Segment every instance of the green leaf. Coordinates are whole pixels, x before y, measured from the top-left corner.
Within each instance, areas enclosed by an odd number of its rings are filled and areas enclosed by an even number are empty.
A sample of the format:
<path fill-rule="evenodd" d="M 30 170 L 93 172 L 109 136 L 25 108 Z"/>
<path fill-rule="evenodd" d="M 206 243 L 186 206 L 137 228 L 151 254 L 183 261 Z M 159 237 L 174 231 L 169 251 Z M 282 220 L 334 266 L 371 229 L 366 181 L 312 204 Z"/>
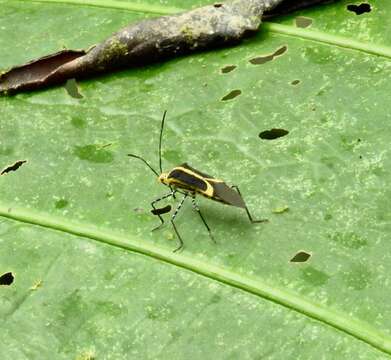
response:
<path fill-rule="evenodd" d="M 0 177 L 0 279 L 0 315 L 3 323 L 0 345 L 0 359 L 120 359 L 131 358 L 312 359 L 321 355 L 328 359 L 389 359 L 391 354 L 391 304 L 389 300 L 391 261 L 390 149 L 391 119 L 389 111 L 391 41 L 387 31 L 391 3 L 373 1 L 371 12 L 359 15 L 345 9 L 349 0 L 299 13 L 314 20 L 310 28 L 295 28 L 294 16 L 278 19 L 279 23 L 266 23 L 258 35 L 235 47 L 188 56 L 141 69 L 132 69 L 78 83 L 81 99 L 72 98 L 63 87 L 0 99 L 0 168 L 5 168 L 22 159 L 28 162 Z M 87 48 L 132 21 L 201 4 L 197 1 L 22 1 L 0 0 L 1 65 L 3 69 L 63 48 Z M 168 112 L 163 143 L 163 165 L 166 170 L 185 161 L 199 170 L 238 185 L 254 217 L 270 219 L 268 224 L 250 225 L 244 211 L 200 198 L 198 202 L 218 244 L 212 243 L 203 224 L 187 203 L 175 222 L 186 244 L 182 253 L 172 253 L 178 242 L 169 224 L 157 232 L 149 231 L 159 223 L 149 211 L 151 201 L 167 192 L 142 163 L 125 155 L 131 152 L 143 156 L 156 167 L 160 121 L 165 108 Z M 256 66 L 248 60 L 272 54 L 285 45 L 288 51 Z M 259 133 L 279 128 L 290 132 L 273 140 L 261 139 Z M 289 262 L 301 250 L 312 256 L 304 263 Z M 237 89 L 241 95 L 226 101 L 221 100 Z"/>

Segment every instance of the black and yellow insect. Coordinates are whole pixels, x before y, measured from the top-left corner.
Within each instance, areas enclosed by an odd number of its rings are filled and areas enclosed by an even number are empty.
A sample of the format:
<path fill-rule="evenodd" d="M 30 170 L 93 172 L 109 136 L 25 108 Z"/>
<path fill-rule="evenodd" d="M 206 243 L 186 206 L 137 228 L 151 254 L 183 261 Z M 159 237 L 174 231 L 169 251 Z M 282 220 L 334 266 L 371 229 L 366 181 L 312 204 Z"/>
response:
<path fill-rule="evenodd" d="M 161 215 L 171 211 L 171 206 L 166 206 L 163 208 L 156 208 L 155 204 L 162 200 L 170 197 L 174 197 L 179 192 L 183 197 L 172 216 L 171 221 L 175 232 L 179 240 L 179 245 L 173 252 L 180 250 L 183 246 L 183 241 L 176 227 L 174 221 L 186 198 L 191 197 L 193 207 L 198 213 L 213 241 L 214 240 L 210 229 L 195 200 L 197 194 L 201 195 L 212 200 L 220 202 L 227 205 L 243 208 L 246 212 L 251 223 L 257 223 L 266 222 L 266 219 L 258 220 L 253 220 L 249 211 L 237 186 L 229 186 L 222 180 L 214 178 L 214 177 L 201 172 L 184 163 L 165 173 L 162 170 L 162 156 L 161 152 L 162 146 L 162 138 L 166 113 L 165 111 L 162 118 L 159 142 L 159 164 L 160 174 L 143 158 L 134 154 L 128 154 L 128 156 L 136 158 L 144 162 L 158 177 L 158 181 L 170 188 L 169 193 L 151 202 L 152 209 L 151 212 L 160 218 L 161 224 L 152 230 L 156 230 L 165 223 Z"/>

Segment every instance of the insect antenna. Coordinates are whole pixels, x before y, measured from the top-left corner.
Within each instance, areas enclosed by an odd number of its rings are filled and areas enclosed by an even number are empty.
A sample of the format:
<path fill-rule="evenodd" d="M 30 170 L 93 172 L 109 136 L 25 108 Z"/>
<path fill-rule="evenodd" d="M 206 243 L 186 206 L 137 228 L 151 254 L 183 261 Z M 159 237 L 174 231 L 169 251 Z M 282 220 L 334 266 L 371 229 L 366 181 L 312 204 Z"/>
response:
<path fill-rule="evenodd" d="M 161 173 L 163 173 L 162 166 L 162 141 L 164 125 L 166 116 L 167 110 L 165 110 L 163 116 L 161 124 L 160 134 L 159 141 L 159 168 Z M 170 185 L 168 185 L 173 194 L 174 199 L 176 198 L 175 193 Z"/>
<path fill-rule="evenodd" d="M 128 154 L 128 156 L 135 158 L 140 160 L 150 168 L 157 177 L 159 177 L 159 175 L 157 171 L 143 158 L 137 155 L 133 154 Z"/>
<path fill-rule="evenodd" d="M 159 143 L 159 166 L 161 174 L 163 172 L 162 167 L 162 140 L 164 125 L 165 120 L 166 116 L 167 110 L 165 110 L 163 116 L 161 124 L 160 134 Z"/>

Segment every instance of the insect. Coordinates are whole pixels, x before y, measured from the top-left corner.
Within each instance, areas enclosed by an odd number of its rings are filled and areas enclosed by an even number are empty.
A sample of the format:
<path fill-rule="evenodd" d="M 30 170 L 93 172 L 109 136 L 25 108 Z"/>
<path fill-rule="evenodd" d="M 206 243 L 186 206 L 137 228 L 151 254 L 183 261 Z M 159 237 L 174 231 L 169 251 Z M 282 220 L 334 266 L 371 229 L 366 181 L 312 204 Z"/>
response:
<path fill-rule="evenodd" d="M 211 230 L 207 223 L 196 202 L 196 195 L 201 195 L 212 200 L 228 205 L 243 208 L 246 212 L 251 223 L 258 223 L 267 222 L 267 219 L 255 220 L 253 219 L 245 202 L 237 186 L 228 186 L 224 181 L 196 170 L 186 163 L 180 165 L 167 172 L 163 172 L 162 167 L 162 141 L 164 125 L 167 111 L 164 111 L 163 117 L 161 123 L 159 142 L 159 165 L 160 175 L 143 157 L 133 154 L 128 154 L 128 156 L 141 160 L 144 164 L 148 166 L 157 177 L 159 182 L 169 187 L 170 191 L 169 193 L 151 202 L 151 212 L 159 218 L 161 223 L 151 231 L 158 229 L 165 223 L 161 215 L 171 211 L 171 206 L 168 205 L 162 208 L 156 208 L 156 204 L 161 201 L 168 198 L 173 197 L 178 193 L 183 196 L 176 209 L 172 215 L 170 220 L 179 241 L 179 246 L 173 251 L 176 252 L 183 248 L 184 243 L 178 231 L 174 221 L 185 200 L 190 197 L 192 202 L 193 209 L 198 213 L 212 240 L 214 240 Z"/>

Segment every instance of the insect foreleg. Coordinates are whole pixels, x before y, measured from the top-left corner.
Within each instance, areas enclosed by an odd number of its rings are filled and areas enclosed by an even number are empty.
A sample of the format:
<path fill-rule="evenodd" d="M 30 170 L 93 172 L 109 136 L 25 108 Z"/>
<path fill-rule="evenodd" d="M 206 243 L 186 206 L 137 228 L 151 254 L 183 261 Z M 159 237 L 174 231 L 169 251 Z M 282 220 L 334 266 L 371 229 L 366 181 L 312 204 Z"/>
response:
<path fill-rule="evenodd" d="M 155 215 L 158 216 L 161 222 L 158 226 L 151 230 L 154 231 L 160 228 L 164 223 L 164 221 L 162 217 L 157 210 L 155 206 L 155 204 L 169 197 L 174 196 L 176 191 L 175 190 L 171 192 L 170 193 L 163 196 L 151 202 L 151 206 L 153 209 Z"/>
<path fill-rule="evenodd" d="M 211 232 L 210 228 L 206 222 L 206 221 L 201 212 L 196 202 L 195 198 L 195 194 L 192 194 L 192 201 L 193 209 L 197 211 L 209 234 L 209 235 L 214 243 L 216 243 L 216 242 Z"/>
<path fill-rule="evenodd" d="M 245 206 L 245 210 L 251 223 L 257 223 L 268 222 L 268 219 L 253 220 L 253 219 L 251 215 L 247 206 L 246 204 Z M 243 198 L 239 189 L 238 186 L 234 185 L 230 187 L 234 189 L 235 189 L 242 198 L 243 200 Z"/>
<path fill-rule="evenodd" d="M 175 225 L 174 221 L 178 212 L 182 206 L 188 195 L 189 194 L 185 194 L 183 198 L 176 209 L 173 215 L 172 214 L 171 222 L 173 226 L 175 232 L 178 238 L 180 243 L 179 246 L 173 251 L 175 252 L 179 251 L 183 246 L 183 241 Z"/>

